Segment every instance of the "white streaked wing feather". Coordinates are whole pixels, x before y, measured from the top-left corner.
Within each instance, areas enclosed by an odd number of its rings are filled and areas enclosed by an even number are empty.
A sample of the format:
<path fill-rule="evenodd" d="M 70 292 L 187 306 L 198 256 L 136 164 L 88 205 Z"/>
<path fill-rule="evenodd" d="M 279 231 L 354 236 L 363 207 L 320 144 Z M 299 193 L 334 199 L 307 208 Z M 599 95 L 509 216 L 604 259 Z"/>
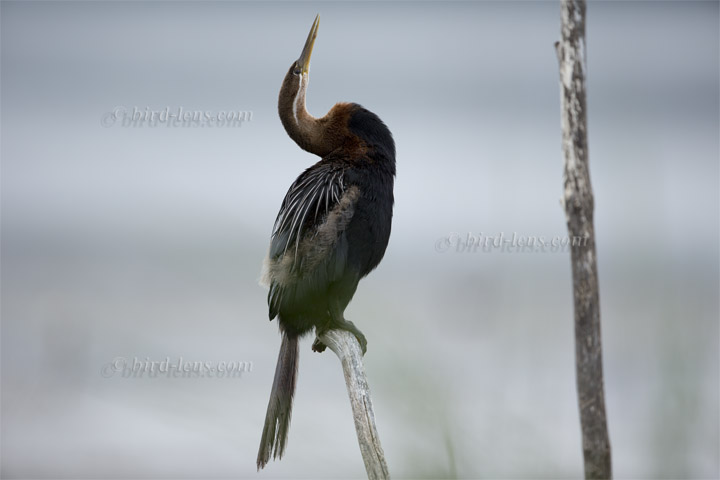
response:
<path fill-rule="evenodd" d="M 295 256 L 297 256 L 300 241 L 306 232 L 302 232 L 309 214 L 314 206 L 315 211 L 314 216 L 316 222 L 330 211 L 332 207 L 338 202 L 344 190 L 343 172 L 329 165 L 322 165 L 307 171 L 290 187 L 274 225 L 273 232 L 273 241 L 283 238 L 285 244 L 275 246 L 282 248 L 282 255 L 286 254 L 290 245 L 295 244 Z M 324 196 L 324 209 L 322 209 Z"/>

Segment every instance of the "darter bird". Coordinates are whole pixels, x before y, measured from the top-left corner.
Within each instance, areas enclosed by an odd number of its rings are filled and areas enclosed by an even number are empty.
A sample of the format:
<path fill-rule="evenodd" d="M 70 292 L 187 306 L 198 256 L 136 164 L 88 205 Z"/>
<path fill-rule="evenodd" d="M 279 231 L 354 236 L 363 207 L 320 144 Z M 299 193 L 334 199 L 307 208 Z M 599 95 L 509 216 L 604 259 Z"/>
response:
<path fill-rule="evenodd" d="M 367 346 L 366 338 L 355 325 L 344 318 L 344 311 L 354 295 L 359 281 L 374 269 L 384 256 L 390 235 L 394 199 L 395 147 L 391 132 L 378 116 L 355 103 L 337 103 L 320 119 L 308 114 L 305 102 L 309 79 L 309 63 L 319 24 L 319 15 L 314 22 L 300 56 L 290 67 L 280 89 L 278 107 L 280 119 L 288 135 L 303 149 L 320 157 L 319 161 L 299 175 L 286 194 L 274 225 L 268 255 L 264 262 L 261 283 L 269 287 L 268 301 L 270 321 L 277 317 L 282 339 L 257 460 L 258 471 L 267 464 L 271 456 L 281 459 L 286 445 L 298 369 L 299 338 L 314 328 L 318 337 L 312 347 L 315 352 L 326 348 L 318 338 L 329 329 L 344 329 L 354 334 L 365 353 Z"/>

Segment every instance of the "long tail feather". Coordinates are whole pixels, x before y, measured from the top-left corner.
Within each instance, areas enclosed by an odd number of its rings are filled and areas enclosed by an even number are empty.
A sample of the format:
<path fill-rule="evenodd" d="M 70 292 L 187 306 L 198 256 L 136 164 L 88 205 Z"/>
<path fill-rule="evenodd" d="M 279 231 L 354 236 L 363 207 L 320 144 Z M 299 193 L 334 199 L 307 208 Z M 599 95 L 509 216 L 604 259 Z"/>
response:
<path fill-rule="evenodd" d="M 271 454 L 275 460 L 282 457 L 286 445 L 291 417 L 293 398 L 297 379 L 299 348 L 298 336 L 284 333 L 276 367 L 275 375 L 268 406 L 257 459 L 257 467 L 259 471 L 269 462 Z"/>

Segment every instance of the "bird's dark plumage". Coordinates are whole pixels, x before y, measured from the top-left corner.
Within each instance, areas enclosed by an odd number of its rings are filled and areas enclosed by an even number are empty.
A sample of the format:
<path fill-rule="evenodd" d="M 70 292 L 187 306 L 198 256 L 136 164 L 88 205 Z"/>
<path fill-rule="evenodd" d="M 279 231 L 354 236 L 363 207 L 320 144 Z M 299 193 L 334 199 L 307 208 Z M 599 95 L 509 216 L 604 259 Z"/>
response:
<path fill-rule="evenodd" d="M 368 274 L 381 260 L 389 239 L 393 205 L 394 145 L 390 132 L 376 115 L 352 103 L 349 126 L 359 138 L 363 138 L 364 154 L 359 157 L 340 148 L 324 158 L 301 174 L 289 189 L 276 220 L 267 261 L 269 292 L 268 299 L 270 320 L 280 315 L 281 328 L 301 335 L 313 327 L 329 322 L 328 304 L 339 299 L 343 310 L 349 301 L 360 278 Z M 351 289 L 337 291 L 340 284 Z"/>
<path fill-rule="evenodd" d="M 351 103 L 338 103 L 323 118 L 314 118 L 305 110 L 305 93 L 308 81 L 307 65 L 317 29 L 317 18 L 301 58 L 291 66 L 283 82 L 278 103 L 280 118 L 288 134 L 302 148 L 321 157 L 320 161 L 303 172 L 290 187 L 283 201 L 274 226 L 268 255 L 263 266 L 262 282 L 269 287 L 268 302 L 270 320 L 277 318 L 283 338 L 257 461 L 258 468 L 264 467 L 272 455 L 279 458 L 284 451 L 297 375 L 298 338 L 315 328 L 318 337 L 331 328 L 345 329 L 355 334 L 365 352 L 367 342 L 360 330 L 344 318 L 344 311 L 354 294 L 359 281 L 378 265 L 385 253 L 391 230 L 395 168 L 395 145 L 390 131 L 378 116 L 359 105 Z M 312 349 L 322 351 L 326 347 L 317 339 Z"/>

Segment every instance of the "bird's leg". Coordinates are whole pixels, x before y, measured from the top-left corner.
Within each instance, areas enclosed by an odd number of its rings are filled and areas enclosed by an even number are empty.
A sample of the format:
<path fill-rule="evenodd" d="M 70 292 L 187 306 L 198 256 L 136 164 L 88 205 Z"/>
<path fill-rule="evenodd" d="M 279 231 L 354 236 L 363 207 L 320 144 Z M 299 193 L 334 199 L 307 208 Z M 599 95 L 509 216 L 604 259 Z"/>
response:
<path fill-rule="evenodd" d="M 323 335 L 321 333 L 317 333 L 314 341 L 312 345 L 312 350 L 318 353 L 320 353 L 324 352 L 327 346 L 322 342 L 319 340 L 319 336 Z"/>
<path fill-rule="evenodd" d="M 331 315 L 328 309 L 326 320 L 324 323 L 316 325 L 315 329 L 316 331 L 316 337 L 312 345 L 312 350 L 318 353 L 324 352 L 327 346 L 320 340 L 321 336 L 330 329 L 331 320 Z"/>
<path fill-rule="evenodd" d="M 363 355 L 367 352 L 367 342 L 366 338 L 362 332 L 350 321 L 346 320 L 342 317 L 342 324 L 338 325 L 337 327 L 348 331 L 354 335 L 358 341 L 361 347 Z"/>
<path fill-rule="evenodd" d="M 327 329 L 323 330 L 320 330 L 320 329 L 316 327 L 316 337 L 312 345 L 312 350 L 315 352 L 320 353 L 324 352 L 327 346 L 322 342 L 320 340 L 320 336 L 322 336 Z"/>
<path fill-rule="evenodd" d="M 336 303 L 334 303 L 329 310 L 330 317 L 330 321 L 321 326 L 316 326 L 316 338 L 312 346 L 313 351 L 322 352 L 326 349 L 326 345 L 320 341 L 320 337 L 327 331 L 331 329 L 340 329 L 348 331 L 354 335 L 360 344 L 363 354 L 365 354 L 367 350 L 367 341 L 364 335 L 352 322 L 345 319 L 343 313 Z"/>

